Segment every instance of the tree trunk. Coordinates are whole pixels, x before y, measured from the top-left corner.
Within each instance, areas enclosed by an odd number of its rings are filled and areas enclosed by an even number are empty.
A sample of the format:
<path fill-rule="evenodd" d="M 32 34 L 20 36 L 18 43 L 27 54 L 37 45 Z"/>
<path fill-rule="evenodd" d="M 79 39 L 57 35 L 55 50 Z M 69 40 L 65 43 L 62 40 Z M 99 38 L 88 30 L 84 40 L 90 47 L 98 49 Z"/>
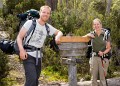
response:
<path fill-rule="evenodd" d="M 0 0 L 0 8 L 3 8 L 3 2 Z"/>
<path fill-rule="evenodd" d="M 107 0 L 106 12 L 105 14 L 107 17 L 110 13 L 110 11 L 112 0 Z"/>
<path fill-rule="evenodd" d="M 53 12 L 57 7 L 58 0 L 46 0 L 46 4 L 50 6 Z"/>

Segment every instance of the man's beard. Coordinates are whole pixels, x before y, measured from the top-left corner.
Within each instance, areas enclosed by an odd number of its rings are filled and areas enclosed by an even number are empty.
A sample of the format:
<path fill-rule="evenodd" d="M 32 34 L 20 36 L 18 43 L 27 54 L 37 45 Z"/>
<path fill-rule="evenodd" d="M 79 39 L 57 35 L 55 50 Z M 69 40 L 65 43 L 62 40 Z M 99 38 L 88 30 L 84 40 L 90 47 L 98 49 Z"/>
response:
<path fill-rule="evenodd" d="M 47 22 L 48 20 L 48 18 L 43 18 L 42 16 L 41 20 L 44 22 Z"/>

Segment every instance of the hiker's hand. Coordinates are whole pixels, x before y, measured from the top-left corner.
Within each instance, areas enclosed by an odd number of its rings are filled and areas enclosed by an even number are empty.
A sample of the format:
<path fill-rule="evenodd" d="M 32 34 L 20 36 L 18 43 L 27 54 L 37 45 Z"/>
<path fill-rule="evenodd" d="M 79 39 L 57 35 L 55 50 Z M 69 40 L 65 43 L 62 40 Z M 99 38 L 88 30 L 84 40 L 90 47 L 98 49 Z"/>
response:
<path fill-rule="evenodd" d="M 103 56 L 105 54 L 101 51 L 98 52 L 99 56 Z"/>
<path fill-rule="evenodd" d="M 61 44 L 60 39 L 55 39 L 56 44 L 60 44 L 60 42 Z"/>
<path fill-rule="evenodd" d="M 20 59 L 24 60 L 27 59 L 27 52 L 23 49 L 24 50 L 20 50 Z"/>
<path fill-rule="evenodd" d="M 93 34 L 89 33 L 86 35 L 91 38 L 95 38 L 95 36 Z"/>
<path fill-rule="evenodd" d="M 56 44 L 60 44 L 60 37 L 64 36 L 62 35 L 64 34 L 60 31 L 58 29 L 55 33 L 56 37 L 55 35 L 55 40 Z"/>

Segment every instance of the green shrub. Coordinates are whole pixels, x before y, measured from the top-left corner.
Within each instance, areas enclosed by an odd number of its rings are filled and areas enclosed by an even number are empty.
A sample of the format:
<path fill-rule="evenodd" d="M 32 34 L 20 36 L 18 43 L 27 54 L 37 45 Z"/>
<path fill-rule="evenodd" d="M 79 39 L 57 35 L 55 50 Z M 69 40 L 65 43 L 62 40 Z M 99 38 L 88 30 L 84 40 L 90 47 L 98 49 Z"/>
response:
<path fill-rule="evenodd" d="M 9 73 L 10 68 L 9 70 L 8 60 L 9 62 L 8 57 L 9 56 L 5 55 L 0 49 L 0 86 L 6 86 L 7 83 L 6 80 L 7 77 Z"/>
<path fill-rule="evenodd" d="M 68 73 L 67 69 L 68 70 L 66 66 L 62 64 L 62 61 L 60 55 L 59 57 L 59 53 L 54 52 L 54 51 L 47 46 L 46 46 L 43 52 L 44 56 L 43 54 L 43 60 L 42 61 L 43 65 L 41 66 L 43 66 L 44 74 L 49 74 L 47 72 L 49 71 L 51 73 L 55 73 L 56 75 L 56 73 L 62 77 L 64 77 L 64 79 L 67 78 L 67 71 Z M 54 77 L 54 74 L 53 75 Z"/>

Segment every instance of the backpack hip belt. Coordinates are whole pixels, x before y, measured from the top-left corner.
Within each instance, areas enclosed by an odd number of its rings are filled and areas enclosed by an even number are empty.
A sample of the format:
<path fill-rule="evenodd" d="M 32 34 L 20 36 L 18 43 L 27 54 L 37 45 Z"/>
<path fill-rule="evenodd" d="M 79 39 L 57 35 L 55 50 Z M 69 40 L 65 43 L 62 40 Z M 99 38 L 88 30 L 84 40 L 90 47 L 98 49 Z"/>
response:
<path fill-rule="evenodd" d="M 39 50 L 40 54 L 41 59 L 42 57 L 41 53 L 42 54 L 41 48 L 37 48 L 33 46 L 29 45 L 24 45 L 24 48 L 27 52 L 36 51 L 36 65 L 38 65 L 38 52 Z"/>
<path fill-rule="evenodd" d="M 93 52 L 91 53 L 95 55 L 93 56 L 99 56 L 98 53 L 99 52 Z"/>
<path fill-rule="evenodd" d="M 30 51 L 41 50 L 41 48 L 39 48 L 29 45 L 24 45 L 24 49 Z"/>
<path fill-rule="evenodd" d="M 103 58 L 101 59 L 105 58 L 110 59 L 110 53 L 107 53 L 102 56 L 99 56 L 98 53 L 99 52 L 93 52 L 91 53 L 95 55 L 93 56 L 96 56 Z"/>

